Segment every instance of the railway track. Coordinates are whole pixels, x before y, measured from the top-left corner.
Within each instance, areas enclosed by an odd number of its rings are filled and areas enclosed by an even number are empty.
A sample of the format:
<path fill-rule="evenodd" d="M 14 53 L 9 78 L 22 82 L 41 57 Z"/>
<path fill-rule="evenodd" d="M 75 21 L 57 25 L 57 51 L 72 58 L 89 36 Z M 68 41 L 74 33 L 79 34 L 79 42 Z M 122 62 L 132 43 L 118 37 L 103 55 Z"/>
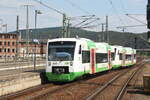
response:
<path fill-rule="evenodd" d="M 104 98 L 102 99 L 107 100 L 108 98 L 105 96 L 109 96 L 111 95 L 108 94 L 107 93 L 103 91 L 108 91 L 108 93 L 109 93 L 110 90 L 109 90 L 111 86 L 115 85 L 115 82 L 119 80 L 118 79 L 123 77 L 123 76 L 127 74 L 125 73 L 130 73 L 128 72 L 132 70 L 130 69 L 128 70 L 123 72 L 119 74 L 109 81 L 103 86 L 98 88 L 93 92 L 89 94 L 89 95 L 85 97 L 85 100 L 99 100 L 100 98 Z M 113 99 L 112 97 L 115 97 L 113 98 L 116 100 L 121 100 L 126 90 L 126 87 L 127 89 L 129 83 L 136 74 L 136 73 L 142 69 L 143 67 L 140 66 L 144 66 L 142 65 L 146 64 L 146 62 L 142 62 L 144 63 L 138 65 L 138 67 L 132 68 L 133 72 L 129 75 L 127 76 L 129 76 L 125 82 L 122 84 L 124 84 L 121 88 L 119 92 L 115 95 L 115 93 L 109 97 L 109 100 L 111 99 L 110 98 Z M 107 95 L 105 95 L 106 93 Z"/>
<path fill-rule="evenodd" d="M 25 99 L 30 100 L 39 100 L 39 99 L 43 100 L 43 98 L 46 98 L 49 94 L 54 93 L 58 91 L 62 90 L 68 87 L 75 85 L 77 83 L 67 83 L 69 84 L 62 83 L 55 85 L 57 84 L 48 83 L 50 84 L 41 85 L 34 87 L 18 92 L 8 95 L 0 97 L 0 100 L 27 100 Z"/>
<path fill-rule="evenodd" d="M 77 85 L 83 84 L 85 80 L 89 81 L 87 80 L 94 78 L 92 77 L 87 77 L 86 79 L 82 80 L 78 80 L 74 82 L 63 84 L 54 84 L 50 83 L 45 85 L 40 85 L 36 87 L 31 88 L 18 92 L 17 92 L 13 94 L 0 97 L 0 100 L 15 100 L 13 99 L 18 100 L 27 100 L 24 98 L 28 98 L 28 100 L 43 100 L 43 98 L 49 98 L 49 95 L 59 93 L 57 92 L 62 91 L 66 89 L 74 86 Z M 112 73 L 114 77 L 117 73 L 116 71 L 114 74 L 113 70 L 112 72 L 108 73 L 111 74 L 110 77 L 111 75 L 112 77 Z M 105 73 L 103 74 L 107 76 Z M 95 77 L 97 77 L 96 75 Z"/>
<path fill-rule="evenodd" d="M 2 68 L 6 68 L 10 66 L 23 65 L 21 66 L 30 65 L 34 63 L 31 61 L 29 62 L 18 62 L 10 63 L 6 63 L 0 64 L 1 67 L 2 65 Z M 37 64 L 44 63 L 46 61 L 37 61 Z"/>
<path fill-rule="evenodd" d="M 18 92 L 14 94 L 9 95 L 1 97 L 0 100 L 27 100 L 25 99 L 32 100 L 46 100 L 50 98 L 52 100 L 56 100 L 67 99 L 71 100 L 75 99 L 78 100 L 83 99 L 87 100 L 96 99 L 98 95 L 98 94 L 103 93 L 101 92 L 106 90 L 105 89 L 114 81 L 118 81 L 116 80 L 120 78 L 119 77 L 123 76 L 123 72 L 125 73 L 130 70 L 134 68 L 133 73 L 136 69 L 137 70 L 138 67 L 130 67 L 132 68 L 123 69 L 119 70 L 111 71 L 108 73 L 100 73 L 100 75 L 98 75 L 90 77 L 80 80 L 78 80 L 74 82 L 63 84 L 54 84 L 50 83 L 45 85 L 41 85 L 36 87 L 27 89 L 23 91 Z M 101 95 L 107 94 L 105 92 Z M 115 99 L 117 99 L 117 96 L 115 96 Z M 139 64 L 138 66 L 143 65 L 141 64 Z M 123 91 L 121 95 L 124 93 Z M 118 94 L 120 92 L 119 90 Z M 144 64 L 146 63 L 142 63 Z M 114 83 L 113 85 L 115 85 Z"/>

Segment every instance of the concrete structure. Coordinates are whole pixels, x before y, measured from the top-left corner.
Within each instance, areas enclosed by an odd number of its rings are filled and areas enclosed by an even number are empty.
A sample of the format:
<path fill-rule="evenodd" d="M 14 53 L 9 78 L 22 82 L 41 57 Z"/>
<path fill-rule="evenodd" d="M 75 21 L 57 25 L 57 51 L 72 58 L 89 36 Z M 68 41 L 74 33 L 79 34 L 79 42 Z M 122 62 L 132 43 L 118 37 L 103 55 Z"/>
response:
<path fill-rule="evenodd" d="M 36 73 L 32 74 L 34 73 L 31 73 L 27 75 L 25 73 L 25 76 L 23 72 L 22 74 L 18 74 L 18 77 L 14 77 L 16 78 L 12 80 L 7 79 L 9 80 L 4 80 L 0 82 L 0 96 L 1 96 L 12 93 L 25 89 L 35 86 L 40 85 L 41 83 L 41 81 L 40 74 Z"/>
<path fill-rule="evenodd" d="M 150 74 L 146 74 L 148 75 L 144 75 L 143 78 L 143 85 L 144 89 L 146 92 L 150 92 Z"/>

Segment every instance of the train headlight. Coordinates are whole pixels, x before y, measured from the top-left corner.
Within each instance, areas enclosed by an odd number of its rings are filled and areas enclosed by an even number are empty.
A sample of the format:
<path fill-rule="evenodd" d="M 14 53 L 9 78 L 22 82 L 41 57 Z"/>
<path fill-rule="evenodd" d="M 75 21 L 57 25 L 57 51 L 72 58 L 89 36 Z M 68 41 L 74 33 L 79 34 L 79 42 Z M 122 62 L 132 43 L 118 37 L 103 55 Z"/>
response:
<path fill-rule="evenodd" d="M 70 62 L 70 66 L 73 66 L 73 62 Z"/>
<path fill-rule="evenodd" d="M 51 66 L 51 62 L 50 63 L 49 61 L 48 66 Z"/>

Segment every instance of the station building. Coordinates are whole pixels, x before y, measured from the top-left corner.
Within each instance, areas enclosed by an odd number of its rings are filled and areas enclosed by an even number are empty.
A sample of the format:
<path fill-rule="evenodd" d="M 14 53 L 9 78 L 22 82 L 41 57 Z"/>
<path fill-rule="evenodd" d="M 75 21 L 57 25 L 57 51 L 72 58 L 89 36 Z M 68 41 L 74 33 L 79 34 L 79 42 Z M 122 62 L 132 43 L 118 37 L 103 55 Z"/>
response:
<path fill-rule="evenodd" d="M 35 42 L 30 42 L 28 43 L 16 34 L 14 33 L 0 33 L 0 58 L 13 58 L 17 56 L 20 57 L 26 57 L 28 55 L 29 56 L 33 56 L 34 52 L 35 54 L 36 52 L 37 56 L 42 56 L 46 54 L 46 42 L 44 43 L 45 42 L 41 42 L 37 44 L 33 43 Z M 27 50 L 28 50 L 28 54 L 27 55 Z"/>

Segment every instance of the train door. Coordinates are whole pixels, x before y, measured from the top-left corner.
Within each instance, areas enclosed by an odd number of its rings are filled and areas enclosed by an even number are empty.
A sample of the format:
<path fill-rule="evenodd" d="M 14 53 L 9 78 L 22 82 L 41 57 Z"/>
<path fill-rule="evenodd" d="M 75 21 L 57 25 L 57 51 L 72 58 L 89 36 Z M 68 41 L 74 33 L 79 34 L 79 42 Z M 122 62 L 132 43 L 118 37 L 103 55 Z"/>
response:
<path fill-rule="evenodd" d="M 133 65 L 134 63 L 134 52 L 131 56 L 132 62 Z"/>
<path fill-rule="evenodd" d="M 80 67 L 82 64 L 82 49 L 81 45 L 79 45 L 78 58 L 79 58 L 78 63 Z M 82 70 L 83 70 L 83 69 L 82 68 Z"/>
<path fill-rule="evenodd" d="M 126 54 L 124 52 L 122 56 L 123 60 L 122 58 L 123 62 L 122 60 L 122 66 L 125 66 L 126 60 Z"/>
<path fill-rule="evenodd" d="M 90 57 L 91 61 L 90 59 L 91 63 L 91 73 L 94 74 L 95 72 L 95 49 L 93 47 L 90 51 Z"/>
<path fill-rule="evenodd" d="M 108 69 L 110 70 L 112 68 L 111 63 L 111 52 L 112 51 L 108 50 Z"/>

